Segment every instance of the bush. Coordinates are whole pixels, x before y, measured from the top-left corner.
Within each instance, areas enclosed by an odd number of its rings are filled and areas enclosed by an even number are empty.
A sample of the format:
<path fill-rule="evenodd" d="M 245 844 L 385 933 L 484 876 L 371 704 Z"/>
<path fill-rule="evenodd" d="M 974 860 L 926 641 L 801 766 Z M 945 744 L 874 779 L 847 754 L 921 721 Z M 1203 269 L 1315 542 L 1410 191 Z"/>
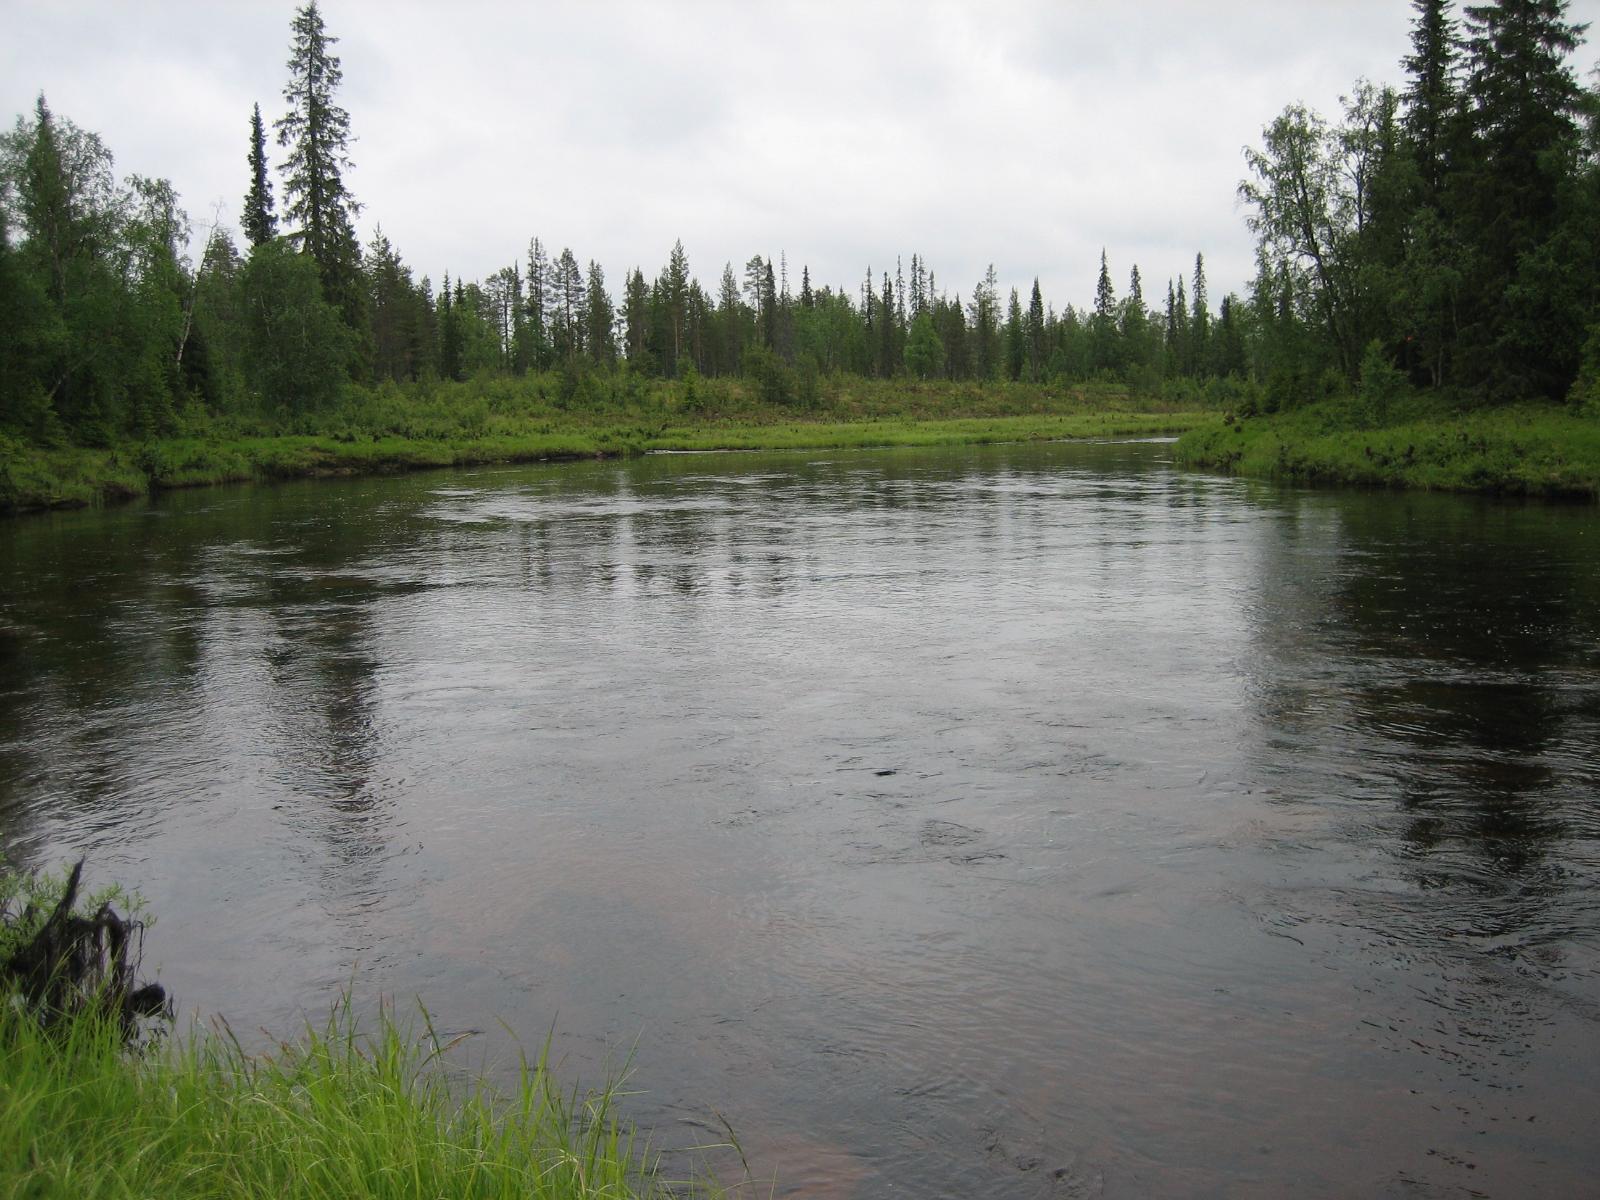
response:
<path fill-rule="evenodd" d="M 1600 324 L 1590 325 L 1581 356 L 1579 373 L 1569 392 L 1568 400 L 1581 415 L 1600 418 Z"/>
<path fill-rule="evenodd" d="M 1392 363 L 1379 340 L 1375 339 L 1368 343 L 1361 362 L 1357 409 L 1363 423 L 1369 427 L 1379 426 L 1387 423 L 1392 405 L 1403 397 L 1408 389 L 1405 374 Z"/>
<path fill-rule="evenodd" d="M 755 387 L 758 395 L 763 402 L 776 406 L 786 406 L 792 403 L 795 395 L 795 382 L 793 374 L 781 360 L 769 350 L 761 346 L 753 346 L 746 350 L 743 360 L 743 374 Z"/>

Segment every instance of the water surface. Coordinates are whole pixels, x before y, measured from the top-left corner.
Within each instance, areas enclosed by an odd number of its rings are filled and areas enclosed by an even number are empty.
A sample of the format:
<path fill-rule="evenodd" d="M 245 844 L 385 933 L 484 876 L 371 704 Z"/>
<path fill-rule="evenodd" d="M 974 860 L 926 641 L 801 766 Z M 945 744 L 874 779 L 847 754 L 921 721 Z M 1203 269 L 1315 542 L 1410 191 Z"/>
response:
<path fill-rule="evenodd" d="M 1297 491 L 1173 471 L 1160 444 L 781 455 L 701 455 L 193 492 L 126 509 L 21 520 L 0 526 L 0 842 L 25 862 L 88 854 L 94 876 L 136 885 L 159 916 L 146 954 L 184 1007 L 287 1033 L 351 984 L 363 1001 L 419 996 L 491 1066 L 550 1032 L 566 1073 L 593 1080 L 634 1046 L 630 1112 L 667 1149 L 718 1139 L 722 1113 L 778 1196 L 1575 1196 L 1595 1191 L 1600 1044 L 1600 520 L 1593 509 L 1428 496 Z"/>

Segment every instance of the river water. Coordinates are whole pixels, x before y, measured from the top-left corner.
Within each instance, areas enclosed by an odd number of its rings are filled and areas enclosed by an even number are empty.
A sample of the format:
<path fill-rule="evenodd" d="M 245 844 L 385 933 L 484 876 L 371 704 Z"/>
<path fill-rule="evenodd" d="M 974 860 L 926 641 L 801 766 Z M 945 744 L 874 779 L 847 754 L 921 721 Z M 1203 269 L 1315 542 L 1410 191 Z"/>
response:
<path fill-rule="evenodd" d="M 417 997 L 493 1071 L 549 1035 L 564 1077 L 597 1082 L 632 1051 L 630 1114 L 676 1165 L 731 1124 L 763 1194 L 822 1197 L 1596 1196 L 1600 1157 L 1600 521 L 1595 509 L 1433 496 L 1304 491 L 1176 471 L 1150 443 L 778 455 L 700 455 L 199 491 L 123 509 L 22 519 L 0 526 L 0 842 L 23 864 L 88 856 L 93 878 L 136 886 L 158 917 L 145 958 L 187 1012 L 225 1013 L 236 1029 L 289 1033 L 351 986 L 360 1004 Z M 708 1152 L 729 1181 L 744 1171 L 727 1153 Z"/>

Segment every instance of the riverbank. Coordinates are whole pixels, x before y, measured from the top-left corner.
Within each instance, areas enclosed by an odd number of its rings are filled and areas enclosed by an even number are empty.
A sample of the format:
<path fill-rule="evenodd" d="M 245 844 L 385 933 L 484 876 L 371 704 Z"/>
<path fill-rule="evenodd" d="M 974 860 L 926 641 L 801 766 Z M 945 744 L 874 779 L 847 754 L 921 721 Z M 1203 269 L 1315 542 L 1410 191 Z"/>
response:
<path fill-rule="evenodd" d="M 1380 423 L 1352 400 L 1326 401 L 1284 414 L 1210 420 L 1182 435 L 1173 456 L 1181 465 L 1305 483 L 1591 499 L 1600 498 L 1600 421 L 1558 404 L 1532 402 L 1493 408 L 1466 408 L 1439 397 L 1409 397 L 1398 402 Z"/>
<path fill-rule="evenodd" d="M 607 394 L 595 403 L 575 406 L 541 385 L 506 386 L 516 381 L 443 385 L 426 394 L 378 392 L 301 431 L 280 433 L 243 423 L 207 422 L 184 435 L 106 449 L 32 446 L 0 435 L 0 512 L 13 513 L 114 503 L 174 488 L 319 476 L 384 474 L 440 467 L 629 456 L 657 451 L 801 449 L 940 445 L 1179 434 L 1211 418 L 1211 409 L 1130 397 L 1120 388 L 1053 389 L 1040 385 L 889 384 L 862 380 L 821 397 L 809 410 L 762 402 L 726 380 L 659 384 L 637 393 Z"/>
<path fill-rule="evenodd" d="M 174 1040 L 164 990 L 136 980 L 143 927 L 139 903 L 115 887 L 87 897 L 80 893 L 81 861 L 65 879 L 0 870 L 0 1195 L 47 1198 L 95 1196 L 260 1197 L 543 1197 L 549 1200 L 651 1200 L 684 1194 L 658 1179 L 653 1160 L 614 1113 L 615 1089 L 565 1093 L 554 1081 L 545 1055 L 520 1062 L 515 1090 L 501 1094 L 475 1076 L 461 1083 L 444 1061 L 457 1041 L 437 1033 L 425 1010 L 405 1024 L 386 1006 L 364 1032 L 347 996 L 325 1023 L 263 1054 L 248 1053 L 224 1022 Z"/>
<path fill-rule="evenodd" d="M 562 1093 L 543 1060 L 522 1063 L 517 1088 L 503 1095 L 476 1081 L 453 1085 L 439 1057 L 445 1050 L 429 1025 L 409 1029 L 387 1014 L 370 1034 L 358 1034 L 348 1007 L 267 1055 L 248 1055 L 224 1026 L 135 1055 L 125 1050 L 117 1024 L 82 1017 L 47 1034 L 30 1014 L 9 1004 L 0 1009 L 0 1195 L 33 1197 L 144 1196 L 278 1200 L 286 1196 L 321 1198 L 541 1197 L 550 1200 L 656 1200 L 685 1193 L 657 1179 L 649 1151 L 639 1146 L 613 1112 L 614 1091 Z"/>

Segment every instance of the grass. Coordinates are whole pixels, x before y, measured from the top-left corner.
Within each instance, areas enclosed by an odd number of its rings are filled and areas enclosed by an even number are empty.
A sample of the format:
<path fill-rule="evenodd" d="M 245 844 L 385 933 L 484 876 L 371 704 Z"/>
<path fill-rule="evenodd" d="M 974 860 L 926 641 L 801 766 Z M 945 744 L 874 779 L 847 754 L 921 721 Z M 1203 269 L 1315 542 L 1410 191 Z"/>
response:
<path fill-rule="evenodd" d="M 1330 400 L 1273 416 L 1211 419 L 1182 436 L 1174 449 L 1176 460 L 1186 465 L 1309 483 L 1594 499 L 1600 496 L 1600 421 L 1563 405 L 1535 402 L 1476 409 L 1440 396 L 1408 396 L 1396 402 L 1383 420 L 1375 420 L 1354 400 Z"/>
<path fill-rule="evenodd" d="M 619 1089 L 561 1091 L 548 1066 L 549 1043 L 536 1061 L 520 1057 L 516 1088 L 502 1093 L 478 1078 L 452 1075 L 443 1060 L 460 1038 L 442 1044 L 425 1010 L 408 1025 L 383 1006 L 370 1033 L 360 1031 L 348 994 L 324 1024 L 265 1054 L 249 1054 L 224 1022 L 175 1042 L 164 1036 L 169 1018 L 160 1015 L 133 1026 L 120 1017 L 123 982 L 105 967 L 119 956 L 89 930 L 75 941 L 71 923 L 107 913 L 112 899 L 138 914 L 139 901 L 115 888 L 89 896 L 78 892 L 82 862 L 65 877 L 0 870 L 0 1196 L 36 1200 L 143 1197 L 338 1200 L 454 1200 L 653 1200 L 712 1191 L 704 1185 L 667 1185 L 657 1174 L 656 1162 L 615 1113 Z M 52 985 L 41 992 L 28 964 L 40 946 L 49 947 Z"/>
<path fill-rule="evenodd" d="M 339 410 L 290 423 L 290 433 L 269 422 L 188 415 L 185 434 L 107 449 L 40 448 L 0 435 L 0 513 L 114 502 L 166 489 L 323 475 L 379 474 L 438 467 L 636 455 L 656 450 L 801 449 L 938 445 L 1179 433 L 1200 424 L 1211 412 L 1198 402 L 1179 405 L 1131 395 L 1121 385 L 965 384 L 830 378 L 809 404 L 766 402 L 740 380 L 647 381 L 622 373 L 579 380 L 576 390 L 556 376 L 490 379 L 356 390 Z"/>
<path fill-rule="evenodd" d="M 0 1007 L 0 1196 L 75 1199 L 83 1197 L 281 1198 L 508 1198 L 551 1200 L 652 1198 L 683 1195 L 657 1178 L 649 1152 L 637 1144 L 615 1113 L 616 1090 L 562 1092 L 543 1058 L 521 1061 L 517 1087 L 503 1094 L 480 1082 L 453 1085 L 439 1058 L 445 1051 L 423 1013 L 420 1038 L 385 1011 L 371 1035 L 359 1034 L 347 1002 L 318 1028 L 264 1056 L 247 1054 L 225 1026 L 134 1056 L 125 1049 L 116 1023 L 84 1018 L 46 1034 L 29 1013 L 9 1004 Z"/>

